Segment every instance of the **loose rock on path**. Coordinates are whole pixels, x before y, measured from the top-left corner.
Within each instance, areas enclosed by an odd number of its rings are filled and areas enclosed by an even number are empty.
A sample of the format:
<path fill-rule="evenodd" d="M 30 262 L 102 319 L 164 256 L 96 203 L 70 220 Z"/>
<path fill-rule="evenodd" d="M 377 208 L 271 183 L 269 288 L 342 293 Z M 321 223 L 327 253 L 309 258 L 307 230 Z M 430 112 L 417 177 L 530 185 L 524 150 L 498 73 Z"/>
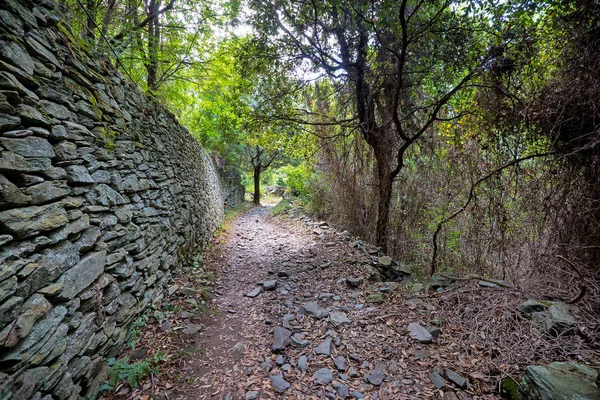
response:
<path fill-rule="evenodd" d="M 196 319 L 185 320 L 190 324 L 201 323 L 204 329 L 191 334 L 177 361 L 176 378 L 168 394 L 168 399 L 324 399 L 355 398 L 378 399 L 410 399 L 441 398 L 445 392 L 458 394 L 459 399 L 493 399 L 495 395 L 473 396 L 467 379 L 462 390 L 449 378 L 442 392 L 429 377 L 434 366 L 457 368 L 454 361 L 459 362 L 456 348 L 443 350 L 435 343 L 422 343 L 412 339 L 407 328 L 410 323 L 420 323 L 420 334 L 425 335 L 428 319 L 422 318 L 428 311 L 420 303 L 410 307 L 405 294 L 411 291 L 393 282 L 374 282 L 374 265 L 383 264 L 376 251 L 365 249 L 346 233 L 340 233 L 322 224 L 317 225 L 305 217 L 298 219 L 270 217 L 267 207 L 256 207 L 237 218 L 229 230 L 204 257 L 205 268 L 213 272 L 215 299 L 206 303 L 208 311 Z M 382 297 L 380 302 L 368 302 L 373 296 Z"/>

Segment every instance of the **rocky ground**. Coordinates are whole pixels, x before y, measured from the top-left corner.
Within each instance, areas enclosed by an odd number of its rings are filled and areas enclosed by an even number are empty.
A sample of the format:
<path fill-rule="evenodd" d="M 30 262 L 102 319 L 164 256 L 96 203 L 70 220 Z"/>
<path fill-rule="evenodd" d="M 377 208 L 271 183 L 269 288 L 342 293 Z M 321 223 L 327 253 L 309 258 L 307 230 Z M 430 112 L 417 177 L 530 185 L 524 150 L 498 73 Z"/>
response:
<path fill-rule="evenodd" d="M 406 269 L 359 240 L 301 215 L 290 218 L 271 217 L 267 208 L 258 206 L 235 220 L 211 250 L 169 288 L 170 295 L 162 309 L 153 311 L 137 341 L 132 360 L 160 351 L 166 361 L 134 390 L 122 383 L 110 396 L 147 399 L 154 395 L 170 399 L 266 399 L 287 398 L 310 399 L 364 398 L 369 399 L 497 399 L 499 377 L 522 373 L 522 365 L 498 354 L 504 350 L 481 338 L 490 330 L 480 329 L 475 337 L 462 323 L 445 323 L 449 308 L 465 313 L 476 304 L 464 305 L 464 296 L 476 295 L 482 304 L 503 300 L 518 309 L 520 296 L 507 296 L 508 289 L 470 282 L 423 294 L 423 285 L 416 283 Z M 388 282 L 376 271 L 387 266 L 394 269 L 396 278 Z M 492 316 L 499 324 L 503 319 L 500 313 Z M 533 360 L 517 353 L 525 364 Z M 597 354 L 592 351 L 587 357 L 597 360 Z M 438 282 L 443 287 L 450 282 Z"/>

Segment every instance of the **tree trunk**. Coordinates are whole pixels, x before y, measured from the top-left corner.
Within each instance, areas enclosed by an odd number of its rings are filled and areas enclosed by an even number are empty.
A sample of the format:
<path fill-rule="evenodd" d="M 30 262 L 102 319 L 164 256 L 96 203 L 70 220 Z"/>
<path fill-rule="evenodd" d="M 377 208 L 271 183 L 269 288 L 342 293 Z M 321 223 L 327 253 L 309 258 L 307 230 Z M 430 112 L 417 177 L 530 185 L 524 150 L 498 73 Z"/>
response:
<path fill-rule="evenodd" d="M 260 180 L 261 168 L 261 166 L 254 167 L 254 193 L 253 202 L 258 205 L 260 205 Z"/>
<path fill-rule="evenodd" d="M 375 149 L 377 169 L 378 171 L 378 183 L 379 197 L 377 213 L 376 236 L 376 245 L 386 254 L 388 250 L 388 231 L 389 215 L 392 193 L 392 186 L 393 180 L 391 174 L 391 169 L 386 157 L 382 153 L 386 151 L 385 149 Z"/>
<path fill-rule="evenodd" d="M 149 15 L 156 15 L 156 17 L 151 20 L 148 25 L 148 58 L 146 67 L 147 71 L 147 82 L 148 90 L 152 92 L 157 89 L 158 57 L 158 50 L 160 38 L 160 30 L 158 18 L 159 18 L 157 14 L 160 7 L 160 3 L 159 0 L 151 0 L 148 12 Z"/>
<path fill-rule="evenodd" d="M 86 9 L 87 12 L 86 17 L 86 33 L 85 35 L 90 43 L 95 43 L 95 34 L 96 24 L 95 20 L 96 16 L 96 5 L 95 0 L 87 0 Z"/>

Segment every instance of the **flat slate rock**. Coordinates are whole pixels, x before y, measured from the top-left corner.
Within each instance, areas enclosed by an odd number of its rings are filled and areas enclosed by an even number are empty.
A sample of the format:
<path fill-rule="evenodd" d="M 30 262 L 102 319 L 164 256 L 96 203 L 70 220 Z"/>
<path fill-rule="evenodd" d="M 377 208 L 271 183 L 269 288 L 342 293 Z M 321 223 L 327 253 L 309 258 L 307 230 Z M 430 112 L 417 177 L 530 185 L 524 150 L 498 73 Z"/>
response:
<path fill-rule="evenodd" d="M 309 303 L 305 303 L 302 307 L 305 313 L 319 319 L 325 318 L 329 315 L 329 311 L 321 307 L 315 302 L 307 302 Z"/>
<path fill-rule="evenodd" d="M 275 290 L 275 289 L 277 286 L 277 280 L 270 280 L 268 281 L 264 281 L 262 284 L 264 290 L 268 291 Z"/>
<path fill-rule="evenodd" d="M 259 398 L 260 393 L 257 391 L 247 391 L 245 395 L 245 400 L 255 400 Z"/>
<path fill-rule="evenodd" d="M 349 389 L 347 385 L 338 382 L 334 382 L 332 385 L 336 390 L 337 394 L 340 398 L 344 399 L 348 398 L 349 394 Z"/>
<path fill-rule="evenodd" d="M 308 366 L 308 360 L 307 356 L 303 355 L 301 355 L 298 360 L 297 367 L 303 372 L 305 372 L 307 370 Z"/>
<path fill-rule="evenodd" d="M 521 313 L 526 314 L 531 314 L 535 312 L 542 312 L 548 309 L 552 303 L 544 301 L 540 301 L 531 299 L 529 299 L 518 306 Z"/>
<path fill-rule="evenodd" d="M 258 286 L 250 292 L 245 295 L 246 297 L 253 298 L 257 297 L 261 292 L 262 294 L 262 287 Z"/>
<path fill-rule="evenodd" d="M 290 383 L 285 380 L 282 376 L 283 375 L 275 375 L 271 376 L 271 381 L 273 388 L 276 393 L 283 393 L 288 390 L 291 386 Z"/>
<path fill-rule="evenodd" d="M 273 327 L 273 335 L 274 335 L 272 348 L 273 352 L 278 352 L 284 349 L 290 344 L 290 339 L 292 332 L 289 330 L 282 327 Z"/>
<path fill-rule="evenodd" d="M 338 356 L 334 358 L 334 364 L 337 370 L 343 372 L 345 371 L 347 367 L 347 363 L 345 358 L 342 356 Z"/>
<path fill-rule="evenodd" d="M 300 347 L 306 347 L 306 346 L 311 343 L 308 340 L 304 339 L 304 335 L 299 333 L 296 333 L 291 336 L 291 342 Z"/>
<path fill-rule="evenodd" d="M 431 342 L 433 338 L 431 334 L 427 330 L 418 323 L 410 323 L 408 326 L 409 336 L 415 341 L 423 343 L 427 343 Z"/>
<path fill-rule="evenodd" d="M 192 335 L 197 333 L 203 330 L 204 329 L 204 325 L 200 324 L 189 324 L 183 329 L 183 333 L 187 335 Z"/>
<path fill-rule="evenodd" d="M 336 327 L 338 326 L 351 324 L 352 321 L 348 318 L 347 314 L 343 312 L 331 312 L 329 315 L 329 321 L 332 325 Z"/>
<path fill-rule="evenodd" d="M 357 277 L 359 278 L 346 278 L 346 281 L 349 286 L 354 288 L 359 287 L 362 283 L 364 279 L 361 277 Z"/>
<path fill-rule="evenodd" d="M 575 326 L 576 326 L 577 322 L 573 316 L 570 311 L 570 307 L 566 303 L 558 302 L 554 302 L 548 309 L 548 313 L 546 317 L 546 327 L 550 333 L 560 333 L 565 331 Z"/>
<path fill-rule="evenodd" d="M 597 371 L 585 365 L 576 363 L 564 362 L 553 362 L 546 367 L 542 366 L 527 366 L 524 377 L 519 390 L 520 398 L 524 400 L 556 400 L 560 399 L 577 400 L 595 400 L 600 399 L 600 390 L 596 382 L 599 376 Z"/>
<path fill-rule="evenodd" d="M 324 385 L 328 384 L 333 380 L 333 376 L 330 370 L 326 368 L 322 368 L 318 370 L 312 375 L 315 380 L 315 382 Z"/>
<path fill-rule="evenodd" d="M 329 336 L 324 341 L 319 344 L 315 349 L 315 353 L 324 355 L 329 356 L 331 355 L 332 340 Z"/>
<path fill-rule="evenodd" d="M 437 389 L 442 389 L 446 387 L 446 383 L 444 379 L 438 372 L 439 371 L 433 370 L 429 375 L 429 377 L 431 381 Z"/>
<path fill-rule="evenodd" d="M 380 368 L 376 368 L 368 374 L 365 375 L 365 380 L 375 386 L 379 386 L 383 383 L 384 377 L 385 377 L 382 369 Z"/>
<path fill-rule="evenodd" d="M 467 387 L 467 383 L 466 379 L 454 371 L 446 368 L 445 373 L 447 378 L 452 382 L 459 387 L 463 389 Z"/>

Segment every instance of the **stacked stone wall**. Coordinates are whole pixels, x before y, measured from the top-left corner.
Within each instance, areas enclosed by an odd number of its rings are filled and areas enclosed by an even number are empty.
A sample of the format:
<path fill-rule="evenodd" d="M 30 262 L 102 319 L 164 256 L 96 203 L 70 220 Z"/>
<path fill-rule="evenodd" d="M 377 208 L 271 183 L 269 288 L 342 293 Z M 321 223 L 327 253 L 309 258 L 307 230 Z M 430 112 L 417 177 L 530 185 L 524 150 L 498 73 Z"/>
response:
<path fill-rule="evenodd" d="M 223 205 L 219 173 L 205 152 L 166 109 L 147 98 L 103 57 L 87 49 L 80 39 L 75 38 L 47 0 L 1 0 L 0 5 L 0 399 L 75 399 L 94 395 L 106 374 L 106 359 L 120 355 L 132 323 L 145 308 L 161 299 L 173 267 L 201 249 L 222 221 Z"/>

